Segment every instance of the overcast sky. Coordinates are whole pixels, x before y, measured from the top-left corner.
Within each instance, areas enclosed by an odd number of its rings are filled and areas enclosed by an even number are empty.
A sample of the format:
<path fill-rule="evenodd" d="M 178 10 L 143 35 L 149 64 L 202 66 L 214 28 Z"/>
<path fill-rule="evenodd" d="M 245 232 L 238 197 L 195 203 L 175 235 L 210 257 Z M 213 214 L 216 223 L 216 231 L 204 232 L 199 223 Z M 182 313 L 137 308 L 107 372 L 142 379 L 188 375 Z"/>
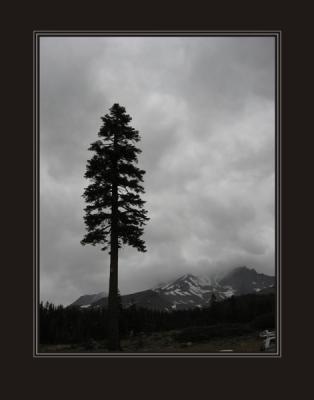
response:
<path fill-rule="evenodd" d="M 88 183 L 84 176 L 86 162 L 93 154 L 87 150 L 91 142 L 95 141 L 101 124 L 101 118 L 116 101 L 133 117 L 131 125 L 141 133 L 139 167 L 147 170 L 144 179 L 146 207 L 150 219 L 144 234 L 148 251 L 142 254 L 129 247 L 121 249 L 119 259 L 119 286 L 122 294 L 146 289 L 187 272 L 196 273 L 245 265 L 268 274 L 274 274 L 274 187 L 275 101 L 274 97 L 275 39 L 271 37 L 45 37 L 40 39 L 40 290 L 42 300 L 67 305 L 83 294 L 108 291 L 109 255 L 98 247 L 80 245 L 85 232 L 83 217 L 84 200 L 81 196 Z"/>

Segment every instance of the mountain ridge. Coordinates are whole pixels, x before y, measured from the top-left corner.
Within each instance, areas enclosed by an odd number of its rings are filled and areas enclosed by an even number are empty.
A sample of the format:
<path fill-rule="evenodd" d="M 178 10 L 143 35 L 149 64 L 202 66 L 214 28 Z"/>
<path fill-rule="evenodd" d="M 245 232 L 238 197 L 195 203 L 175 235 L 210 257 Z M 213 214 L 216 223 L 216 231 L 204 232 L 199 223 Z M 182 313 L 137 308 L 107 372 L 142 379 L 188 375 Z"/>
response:
<path fill-rule="evenodd" d="M 152 309 L 169 311 L 174 310 L 186 309 L 198 307 L 202 308 L 208 306 L 213 294 L 218 301 L 234 296 L 252 293 L 275 292 L 275 277 L 256 272 L 254 268 L 249 268 L 245 266 L 241 266 L 235 268 L 230 271 L 223 274 L 201 275 L 196 275 L 187 273 L 167 283 L 159 285 L 153 288 L 121 296 L 122 306 L 126 308 L 133 306 Z M 85 295 L 80 297 L 68 307 L 74 307 L 87 308 L 92 307 L 107 306 L 107 298 L 103 292 L 92 295 Z"/>

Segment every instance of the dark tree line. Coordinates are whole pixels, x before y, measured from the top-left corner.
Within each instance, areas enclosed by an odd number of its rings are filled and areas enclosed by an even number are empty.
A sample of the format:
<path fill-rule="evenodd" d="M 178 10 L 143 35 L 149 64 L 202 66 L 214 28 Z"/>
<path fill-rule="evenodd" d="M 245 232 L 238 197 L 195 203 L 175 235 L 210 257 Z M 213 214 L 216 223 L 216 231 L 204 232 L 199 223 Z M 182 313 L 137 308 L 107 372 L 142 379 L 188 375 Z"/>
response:
<path fill-rule="evenodd" d="M 124 309 L 120 305 L 119 322 L 120 334 L 122 338 L 131 335 L 136 335 L 142 332 L 149 334 L 155 332 L 180 329 L 198 326 L 209 326 L 217 324 L 230 323 L 249 324 L 253 330 L 257 330 L 275 327 L 275 298 L 274 294 L 262 295 L 250 294 L 245 296 L 232 297 L 220 302 L 213 301 L 210 307 L 201 309 L 179 310 L 170 312 L 145 309 L 134 306 Z M 41 303 L 39 309 L 40 344 L 83 343 L 91 339 L 100 341 L 110 339 L 109 323 L 109 311 L 105 308 L 100 308 L 81 309 L 77 307 L 69 307 L 57 306 L 47 303 Z"/>

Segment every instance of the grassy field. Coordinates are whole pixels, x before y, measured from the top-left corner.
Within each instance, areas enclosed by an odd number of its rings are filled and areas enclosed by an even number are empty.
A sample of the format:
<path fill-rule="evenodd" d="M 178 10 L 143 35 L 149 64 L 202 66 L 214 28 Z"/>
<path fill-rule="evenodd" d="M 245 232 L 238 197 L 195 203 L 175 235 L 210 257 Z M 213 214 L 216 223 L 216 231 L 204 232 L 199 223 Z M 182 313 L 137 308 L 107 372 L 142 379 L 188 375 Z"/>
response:
<path fill-rule="evenodd" d="M 233 353 L 259 353 L 261 350 L 262 339 L 258 337 L 258 333 L 254 334 L 223 338 L 214 338 L 207 341 L 195 342 L 179 342 L 175 340 L 176 331 L 169 331 L 171 332 L 156 333 L 149 335 L 136 336 L 121 341 L 122 352 L 125 353 Z M 89 341 L 89 342 L 79 345 L 64 344 L 52 345 L 39 345 L 39 353 L 108 353 L 104 342 Z"/>

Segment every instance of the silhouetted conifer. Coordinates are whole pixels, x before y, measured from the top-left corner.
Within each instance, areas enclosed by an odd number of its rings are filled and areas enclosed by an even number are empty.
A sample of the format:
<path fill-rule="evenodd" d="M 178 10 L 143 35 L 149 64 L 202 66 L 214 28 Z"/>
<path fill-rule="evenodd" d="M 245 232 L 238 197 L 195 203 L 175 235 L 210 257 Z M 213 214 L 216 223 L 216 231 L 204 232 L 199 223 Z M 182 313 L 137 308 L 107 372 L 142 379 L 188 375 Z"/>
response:
<path fill-rule="evenodd" d="M 137 156 L 142 151 L 134 145 L 140 140 L 139 132 L 129 125 L 131 118 L 126 112 L 125 108 L 115 103 L 110 109 L 110 113 L 101 118 L 103 123 L 98 134 L 99 140 L 91 144 L 89 150 L 94 152 L 93 156 L 87 163 L 85 177 L 91 180 L 90 184 L 85 190 L 83 196 L 88 204 L 85 208 L 84 220 L 88 231 L 81 243 L 94 245 L 98 244 L 102 245 L 102 250 L 110 249 L 110 274 L 108 308 L 109 315 L 108 342 L 110 350 L 120 350 L 119 331 L 118 267 L 118 250 L 123 244 L 127 244 L 142 252 L 146 251 L 145 242 L 141 237 L 143 233 L 143 227 L 148 219 L 147 212 L 143 207 L 145 202 L 141 199 L 140 194 L 145 192 L 142 184 L 145 171 L 135 166 L 138 160 Z"/>

